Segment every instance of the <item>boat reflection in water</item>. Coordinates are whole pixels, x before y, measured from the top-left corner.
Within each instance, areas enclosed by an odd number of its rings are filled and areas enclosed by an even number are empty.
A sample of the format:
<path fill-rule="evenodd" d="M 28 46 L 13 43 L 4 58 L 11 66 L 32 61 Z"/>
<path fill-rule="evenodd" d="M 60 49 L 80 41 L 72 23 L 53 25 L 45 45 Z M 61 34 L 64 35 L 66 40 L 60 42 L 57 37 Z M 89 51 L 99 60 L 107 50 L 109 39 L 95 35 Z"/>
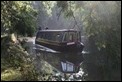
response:
<path fill-rule="evenodd" d="M 80 65 L 82 63 L 83 59 L 82 52 L 84 45 L 81 43 L 80 32 L 72 29 L 70 30 L 42 30 L 38 32 L 35 40 L 35 46 L 36 52 L 42 53 L 40 54 L 43 55 L 43 59 L 53 66 L 54 67 L 60 71 L 64 73 L 75 73 L 79 71 Z"/>

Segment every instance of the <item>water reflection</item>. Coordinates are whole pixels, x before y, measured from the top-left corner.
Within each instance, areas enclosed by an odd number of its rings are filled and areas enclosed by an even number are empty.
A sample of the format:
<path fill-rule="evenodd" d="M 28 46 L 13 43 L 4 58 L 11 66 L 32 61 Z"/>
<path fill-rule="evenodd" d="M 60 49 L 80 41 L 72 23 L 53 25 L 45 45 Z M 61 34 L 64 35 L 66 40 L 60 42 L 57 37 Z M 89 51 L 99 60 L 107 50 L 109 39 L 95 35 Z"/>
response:
<path fill-rule="evenodd" d="M 49 63 L 49 64 L 55 68 L 59 71 L 65 73 L 77 73 L 78 72 L 80 68 L 80 64 L 82 63 L 83 59 L 83 57 L 81 53 L 60 53 L 48 52 L 43 49 L 44 50 L 36 49 L 36 53 L 40 53 L 38 54 L 40 55 L 42 59 Z"/>

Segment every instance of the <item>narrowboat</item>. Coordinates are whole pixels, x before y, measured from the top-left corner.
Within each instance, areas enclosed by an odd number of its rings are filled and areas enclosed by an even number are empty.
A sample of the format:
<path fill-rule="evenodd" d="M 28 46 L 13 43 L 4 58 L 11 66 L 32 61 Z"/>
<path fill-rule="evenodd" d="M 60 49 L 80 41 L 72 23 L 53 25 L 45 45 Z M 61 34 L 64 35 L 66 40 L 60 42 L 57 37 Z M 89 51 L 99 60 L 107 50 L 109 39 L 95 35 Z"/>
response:
<path fill-rule="evenodd" d="M 59 52 L 65 53 L 69 53 L 76 52 L 74 53 L 78 52 L 82 52 L 82 51 L 84 47 L 83 43 L 81 41 L 81 32 L 74 29 L 68 29 L 56 30 L 52 30 L 46 29 L 48 30 L 39 30 L 36 35 L 35 44 L 36 44 L 52 49 Z"/>

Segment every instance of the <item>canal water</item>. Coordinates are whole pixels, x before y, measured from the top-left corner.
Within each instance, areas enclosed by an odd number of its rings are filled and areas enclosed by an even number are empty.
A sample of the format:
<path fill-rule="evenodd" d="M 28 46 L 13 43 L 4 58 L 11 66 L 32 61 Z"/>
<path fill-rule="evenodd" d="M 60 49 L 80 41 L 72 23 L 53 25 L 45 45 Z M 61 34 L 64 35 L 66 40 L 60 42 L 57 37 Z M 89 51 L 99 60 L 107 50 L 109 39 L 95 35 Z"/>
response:
<path fill-rule="evenodd" d="M 80 53 L 62 53 L 46 48 L 42 46 L 35 45 L 35 38 L 31 38 L 29 39 L 28 37 L 28 41 L 26 45 L 27 46 L 29 46 L 27 51 L 30 53 L 34 60 L 34 63 L 36 68 L 38 72 L 46 70 L 48 70 L 48 72 L 53 73 L 58 76 L 59 75 L 60 77 L 60 75 L 62 76 L 62 80 L 66 80 L 66 78 L 68 78 L 67 80 L 73 80 L 75 76 L 75 78 L 77 78 L 81 77 L 81 78 L 77 80 L 83 80 L 81 79 L 82 77 L 82 76 L 84 73 L 81 67 L 81 65 L 83 61 L 83 55 Z M 56 72 L 53 71 L 55 70 Z"/>

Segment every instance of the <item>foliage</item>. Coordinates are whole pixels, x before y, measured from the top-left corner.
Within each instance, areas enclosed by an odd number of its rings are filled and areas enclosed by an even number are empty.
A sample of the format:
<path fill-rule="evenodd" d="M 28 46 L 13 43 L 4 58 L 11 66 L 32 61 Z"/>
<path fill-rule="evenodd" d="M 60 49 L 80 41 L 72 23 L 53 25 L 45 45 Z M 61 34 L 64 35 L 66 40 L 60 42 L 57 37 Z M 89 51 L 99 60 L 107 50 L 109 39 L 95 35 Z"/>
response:
<path fill-rule="evenodd" d="M 16 80 L 19 76 L 20 80 L 25 80 L 23 81 L 30 80 L 37 80 L 37 76 L 38 76 L 35 69 L 33 64 L 32 61 L 32 60 L 28 53 L 24 51 L 24 50 L 20 44 L 19 43 L 17 44 L 16 42 L 16 44 L 12 42 L 10 36 L 7 36 L 2 39 L 2 43 L 1 47 L 4 48 L 2 49 L 1 58 L 2 56 L 2 66 L 1 70 L 4 71 L 8 70 L 9 73 L 10 71 L 9 72 L 9 68 L 11 68 L 17 70 L 19 71 L 17 71 L 19 75 L 15 80 Z M 5 72 L 3 72 L 3 77 L 4 81 L 6 77 L 7 78 L 6 76 L 4 77 Z M 10 78 L 13 74 L 14 77 L 14 72 L 12 69 L 13 73 L 11 75 L 11 73 L 9 74 Z M 5 80 L 7 80 L 11 79 L 8 77 L 9 78 Z M 7 50 L 5 52 L 3 49 Z M 12 78 L 11 80 L 13 80 Z"/>
<path fill-rule="evenodd" d="M 99 2 L 104 5 L 98 5 L 98 4 L 92 9 L 90 14 L 89 15 L 88 22 L 88 26 L 86 28 L 86 32 L 89 37 L 89 42 L 90 44 L 89 49 L 91 53 L 91 59 L 87 61 L 93 61 L 93 63 L 91 64 L 95 65 L 94 67 L 100 68 L 98 69 L 102 71 L 100 73 L 104 75 L 102 77 L 101 75 L 101 80 L 120 80 L 120 73 L 119 73 L 121 66 L 121 48 L 121 40 L 120 33 L 121 35 L 120 19 L 118 19 L 118 14 L 115 12 L 119 12 L 119 18 L 120 16 L 120 6 L 118 9 L 116 2 L 110 2 L 112 3 L 111 5 L 106 2 Z M 103 13 L 102 9 L 103 7 L 104 11 Z M 115 10 L 112 10 L 113 9 Z M 115 74 L 117 75 L 114 75 Z"/>
<path fill-rule="evenodd" d="M 79 2 L 79 1 L 74 3 L 75 6 L 73 7 L 75 8 L 73 12 L 75 17 L 79 16 L 78 17 L 80 16 L 81 20 L 80 21 L 84 27 L 83 27 L 85 34 L 88 38 L 88 44 L 85 45 L 88 51 L 89 49 L 90 53 L 87 58 L 87 55 L 85 61 L 87 67 L 88 73 L 90 79 L 88 80 L 120 80 L 121 73 L 120 75 L 121 69 L 121 45 L 121 23 L 121 2 L 117 1 L 111 1 L 113 2 L 105 1 L 101 1 L 103 2 L 97 1 L 98 2 L 91 1 L 87 2 L 83 1 Z M 65 6 L 63 6 L 70 2 L 62 2 L 61 5 L 58 1 L 57 3 L 58 7 L 62 7 L 63 11 L 64 9 L 70 12 L 71 11 L 67 8 L 71 5 Z M 96 76 L 91 75 L 94 73 Z M 70 15 L 70 17 L 73 17 L 73 15 Z M 81 10 L 83 11 L 79 11 L 79 10 Z M 67 16 L 68 14 L 68 13 L 66 14 Z M 65 11 L 63 12 L 65 13 Z M 77 13 L 75 13 L 76 11 Z M 77 11 L 78 9 L 78 12 Z M 92 70 L 93 69 L 95 70 Z M 102 71 L 99 71 L 100 70 Z M 115 74 L 117 75 L 114 75 Z"/>
<path fill-rule="evenodd" d="M 21 74 L 18 70 L 11 68 L 10 68 L 6 70 L 1 73 L 1 80 L 4 81 L 18 81 L 18 80 L 22 81 L 21 78 Z"/>
<path fill-rule="evenodd" d="M 5 30 L 9 30 L 6 32 L 10 31 L 8 32 L 11 33 L 16 32 L 17 34 L 24 35 L 32 36 L 34 34 L 35 30 L 36 22 L 35 24 L 36 18 L 35 18 L 37 14 L 37 13 L 31 6 L 31 2 L 17 1 L 1 1 L 1 20 L 2 26 L 1 28 L 3 33 L 7 31 Z"/>
<path fill-rule="evenodd" d="M 88 76 L 87 77 L 84 75 L 85 80 L 121 80 L 121 2 L 119 1 L 95 1 L 97 2 L 92 1 L 86 2 L 88 1 L 56 1 L 56 5 L 52 2 L 48 1 L 49 2 L 43 2 L 43 7 L 45 11 L 49 14 L 52 14 L 52 11 L 53 7 L 57 6 L 60 10 L 57 15 L 59 19 L 62 13 L 65 19 L 66 16 L 70 21 L 70 18 L 73 18 L 75 24 L 73 28 L 75 28 L 75 25 L 83 25 L 78 29 L 82 29 L 83 34 L 88 38 L 88 42 L 85 46 L 90 53 L 86 55 L 84 55 L 85 60 L 83 64 L 83 68 L 84 68 L 86 73 L 85 74 L 88 72 Z M 6 33 L 10 32 L 11 33 L 16 32 L 17 34 L 26 35 L 32 36 L 35 30 L 35 18 L 37 14 L 31 6 L 31 2 L 17 1 L 19 2 L 9 1 L 1 1 L 1 29 L 3 34 Z M 15 46 L 12 45 L 8 47 L 10 39 L 8 38 L 7 38 L 2 41 L 2 53 L 3 55 L 4 53 L 6 57 L 13 66 L 17 67 L 22 66 L 22 68 L 27 71 L 23 71 L 24 76 L 26 80 L 31 77 L 36 78 L 33 75 L 32 71 L 34 67 L 30 65 L 26 67 L 27 66 L 22 64 L 25 63 L 26 58 L 20 58 L 24 56 L 21 55 L 24 54 L 20 47 Z M 42 15 L 43 14 L 47 14 L 42 11 L 39 11 L 40 14 L 41 12 L 41 17 L 39 13 L 38 19 L 40 17 L 41 21 L 46 20 L 45 22 L 46 22 L 48 18 L 43 19 L 45 18 L 42 16 L 48 16 L 46 15 Z M 66 23 L 68 23 L 67 20 L 62 20 Z M 13 58 L 11 62 L 9 58 Z M 30 75 L 29 77 L 25 77 L 25 76 Z M 3 45 L 3 42 L 7 42 L 5 43 Z M 51 15 L 53 19 L 53 15 Z M 43 21 L 41 25 L 44 23 Z M 42 8 L 42 6 L 39 7 Z"/>

